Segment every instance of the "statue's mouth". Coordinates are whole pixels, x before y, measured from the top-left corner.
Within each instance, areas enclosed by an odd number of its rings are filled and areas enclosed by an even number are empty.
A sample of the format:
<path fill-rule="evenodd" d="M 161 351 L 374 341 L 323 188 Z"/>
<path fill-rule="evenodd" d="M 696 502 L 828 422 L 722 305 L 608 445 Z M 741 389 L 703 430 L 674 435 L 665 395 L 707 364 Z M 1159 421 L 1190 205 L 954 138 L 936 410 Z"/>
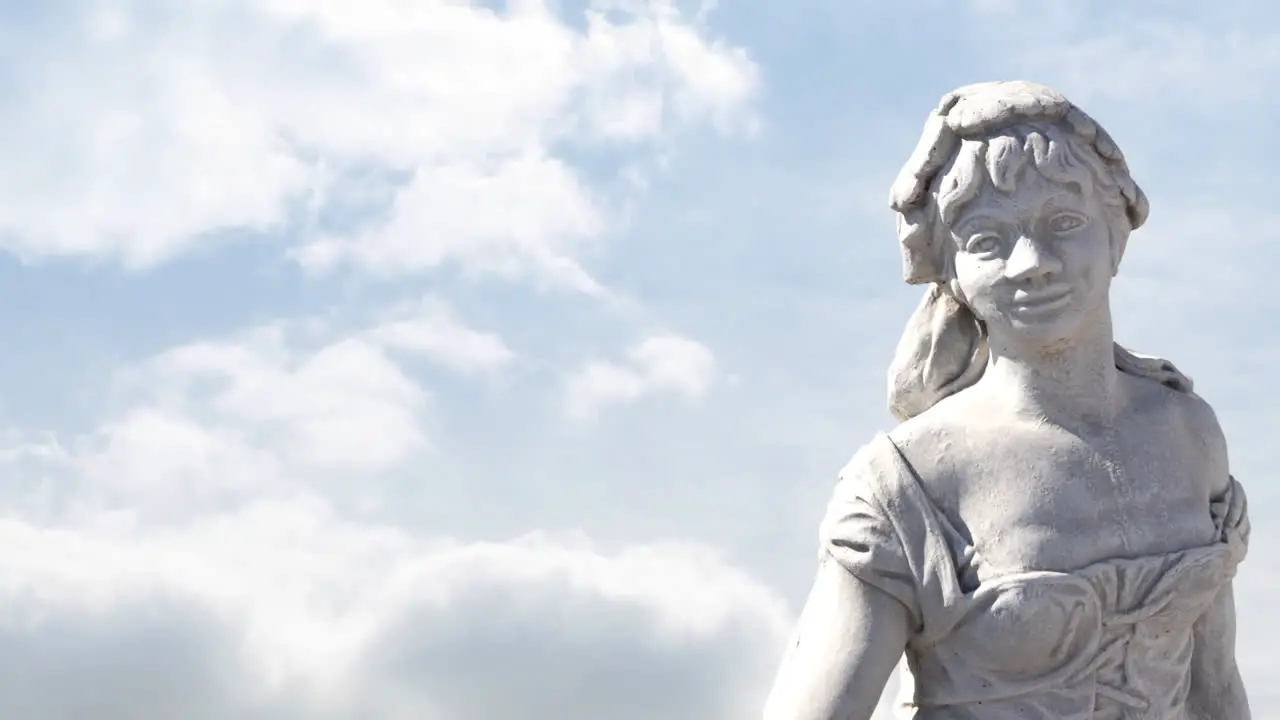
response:
<path fill-rule="evenodd" d="M 1013 301 L 1021 310 L 1038 313 L 1056 310 L 1068 304 L 1071 297 L 1071 288 L 1066 286 L 1058 286 L 1032 291 L 1017 290 L 1013 296 Z"/>

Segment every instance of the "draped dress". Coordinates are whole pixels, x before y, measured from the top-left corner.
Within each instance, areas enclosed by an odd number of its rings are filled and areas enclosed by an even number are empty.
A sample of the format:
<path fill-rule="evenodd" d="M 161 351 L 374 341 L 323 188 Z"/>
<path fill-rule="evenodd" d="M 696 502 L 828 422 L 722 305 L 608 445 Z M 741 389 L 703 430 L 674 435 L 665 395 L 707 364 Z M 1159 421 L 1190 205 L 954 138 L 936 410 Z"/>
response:
<path fill-rule="evenodd" d="M 1217 530 L 1211 543 L 1164 554 L 1103 560 L 1069 572 L 1039 571 L 998 572 L 979 580 L 980 555 L 930 498 L 910 464 L 889 436 L 881 434 L 863 448 L 842 473 L 821 530 L 824 561 L 835 561 L 862 580 L 888 593 L 908 608 L 914 625 L 900 668 L 901 686 L 895 717 L 917 720 L 1191 720 L 1188 709 L 1194 622 L 1209 609 L 1246 554 L 1249 532 L 1244 489 L 1231 477 L 1227 490 L 1205 507 Z"/>

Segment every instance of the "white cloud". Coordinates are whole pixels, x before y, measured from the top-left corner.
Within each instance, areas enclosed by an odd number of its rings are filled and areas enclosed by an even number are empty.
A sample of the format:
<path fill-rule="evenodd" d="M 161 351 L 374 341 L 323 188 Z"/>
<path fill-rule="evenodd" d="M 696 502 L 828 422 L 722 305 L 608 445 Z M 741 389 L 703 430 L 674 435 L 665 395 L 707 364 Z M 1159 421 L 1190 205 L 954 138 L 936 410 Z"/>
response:
<path fill-rule="evenodd" d="M 71 496 L 75 501 L 130 508 L 145 515 L 173 513 L 191 508 L 215 505 L 224 498 L 239 498 L 249 494 L 270 492 L 281 479 L 281 459 L 266 451 L 237 426 L 204 424 L 189 411 L 143 404 L 134 406 L 59 458 L 74 472 L 61 478 L 62 483 L 79 481 Z"/>
<path fill-rule="evenodd" d="M 516 356 L 498 335 L 469 328 L 442 299 L 430 297 L 385 311 L 364 327 L 341 327 L 332 319 L 273 322 L 223 338 L 197 341 L 170 348 L 116 374 L 105 419 L 91 431 L 69 439 L 10 432 L 0 439 L 0 461 L 23 469 L 7 487 L 0 487 L 0 507 L 18 507 L 28 517 L 116 508 L 138 521 L 184 522 L 207 511 L 237 507 L 255 499 L 277 498 L 299 490 L 336 492 L 345 501 L 380 503 L 380 477 L 435 458 L 431 394 L 403 361 L 420 355 L 454 373 L 495 374 Z"/>
<path fill-rule="evenodd" d="M 498 335 L 469 328 L 461 322 L 443 301 L 429 297 L 419 303 L 397 309 L 389 318 L 370 331 L 369 337 L 385 347 L 422 355 L 447 368 L 464 374 L 496 372 L 516 357 Z"/>
<path fill-rule="evenodd" d="M 390 214 L 340 231 L 303 220 L 302 262 L 319 269 L 343 262 L 379 272 L 414 272 L 452 261 L 474 270 L 510 275 L 531 274 L 584 290 L 598 289 L 575 259 L 575 250 L 608 224 L 607 205 L 564 152 L 565 143 L 608 142 L 626 148 L 705 124 L 726 132 L 750 128 L 749 105 L 757 84 L 756 69 L 742 50 L 720 42 L 668 0 L 590 11 L 576 24 L 539 0 L 510 3 L 506 12 L 449 0 L 296 1 L 200 0 L 172 7 L 142 0 L 96 0 L 49 6 L 70 21 L 34 32 L 6 31 L 0 60 L 15 70 L 0 115 L 11 148 L 0 171 L 0 246 L 27 255 L 116 255 L 135 267 L 157 263 L 229 228 L 272 228 L 299 222 L 297 215 L 341 200 L 344 173 L 369 164 L 403 173 L 408 181 L 393 189 Z"/>
<path fill-rule="evenodd" d="M 600 293 L 598 285 L 572 258 L 576 242 L 599 232 L 602 221 L 588 191 L 565 162 L 533 151 L 493 162 L 489 168 L 471 161 L 441 164 L 419 174 L 397 193 L 389 221 L 352 236 L 321 238 L 303 248 L 298 255 L 305 266 L 323 270 L 339 262 L 351 262 L 381 274 L 436 267 L 449 260 L 457 260 L 470 270 L 482 270 L 511 277 L 528 271 L 586 293 Z"/>
<path fill-rule="evenodd" d="M 566 395 L 566 411 L 571 418 L 582 420 L 593 418 L 606 406 L 632 403 L 642 397 L 654 393 L 669 393 L 696 400 L 708 391 L 716 376 L 716 363 L 712 351 L 695 341 L 677 336 L 654 336 L 631 348 L 625 362 L 592 361 L 568 379 Z"/>
<path fill-rule="evenodd" d="M 682 546 L 635 546 L 616 553 L 601 553 L 582 538 L 533 535 L 503 544 L 421 540 L 396 529 L 343 522 L 321 502 L 264 503 L 169 532 L 111 532 L 0 521 L 0 538 L 9 559 L 0 581 L 0 706 L 6 717 L 94 718 L 389 718 L 447 717 L 453 720 L 512 718 L 726 720 L 757 712 L 792 619 L 789 610 L 774 593 L 700 548 Z"/>
<path fill-rule="evenodd" d="M 151 383 L 160 382 L 160 390 L 173 392 L 184 409 L 217 426 L 233 427 L 274 449 L 296 466 L 315 470 L 374 471 L 385 469 L 428 447 L 420 428 L 418 414 L 427 401 L 427 393 L 375 344 L 357 336 L 322 342 L 315 346 L 289 341 L 284 328 L 272 325 L 231 341 L 194 343 L 165 352 L 150 363 Z"/>
<path fill-rule="evenodd" d="M 323 481 L 330 474 L 373 483 L 427 447 L 420 420 L 427 393 L 405 375 L 387 351 L 420 352 L 459 369 L 495 369 L 505 362 L 500 339 L 466 328 L 441 301 L 430 299 L 402 309 L 368 328 L 338 332 L 326 322 L 276 323 L 218 341 L 195 342 L 161 353 L 125 375 L 118 389 L 119 410 L 95 432 L 70 444 L 16 433 L 0 455 L 0 544 L 8 550 L 0 580 L 0 713 L 6 717 L 140 719 L 245 717 L 264 720 L 446 717 L 455 720 L 512 718 L 726 720 L 757 713 L 792 621 L 792 611 L 774 592 L 703 547 L 677 543 L 599 549 L 582 536 L 535 533 L 507 542 L 483 542 L 434 536 L 351 516 Z M 700 393 L 711 355 L 691 341 L 655 337 L 633 349 L 631 361 L 648 382 L 675 392 Z"/>
<path fill-rule="evenodd" d="M 248 501 L 282 497 L 306 487 L 309 491 L 350 489 L 343 497 L 358 497 L 370 481 L 415 460 L 429 459 L 434 448 L 427 431 L 430 394 L 389 355 L 381 330 L 403 345 L 422 338 L 394 323 L 341 333 L 321 323 L 275 323 L 219 340 L 195 342 L 170 349 L 118 375 L 108 419 L 93 431 L 68 441 L 14 435 L 0 459 L 23 469 L 0 495 L 0 507 L 18 508 L 23 517 L 47 517 L 117 508 L 129 522 L 180 524 L 207 512 L 243 506 Z M 454 353 L 445 360 L 495 362 L 494 347 L 452 319 L 445 329 L 473 345 L 445 349 Z"/>

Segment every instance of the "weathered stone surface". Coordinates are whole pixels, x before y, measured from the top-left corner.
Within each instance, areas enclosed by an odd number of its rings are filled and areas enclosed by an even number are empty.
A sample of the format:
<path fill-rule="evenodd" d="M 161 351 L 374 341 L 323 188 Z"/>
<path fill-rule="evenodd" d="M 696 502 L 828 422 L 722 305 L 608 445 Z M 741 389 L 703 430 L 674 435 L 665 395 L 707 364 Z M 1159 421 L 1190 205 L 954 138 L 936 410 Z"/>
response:
<path fill-rule="evenodd" d="M 821 530 L 822 552 L 817 578 L 764 713 L 766 720 L 867 720 L 895 666 L 903 672 L 899 717 L 923 719 L 1131 718 L 1245 720 L 1250 711 L 1234 658 L 1235 618 L 1231 581 L 1246 552 L 1249 530 L 1244 491 L 1229 473 L 1225 441 L 1213 412 L 1171 362 L 1124 349 L 1113 338 L 1109 293 L 1131 233 L 1144 223 L 1149 208 L 1117 145 L 1093 119 L 1051 89 L 1025 81 L 969 85 L 945 96 L 926 124 L 922 139 L 892 188 L 906 282 L 927 285 L 925 296 L 909 321 L 889 373 L 889 405 L 902 424 L 862 446 L 842 473 Z"/>

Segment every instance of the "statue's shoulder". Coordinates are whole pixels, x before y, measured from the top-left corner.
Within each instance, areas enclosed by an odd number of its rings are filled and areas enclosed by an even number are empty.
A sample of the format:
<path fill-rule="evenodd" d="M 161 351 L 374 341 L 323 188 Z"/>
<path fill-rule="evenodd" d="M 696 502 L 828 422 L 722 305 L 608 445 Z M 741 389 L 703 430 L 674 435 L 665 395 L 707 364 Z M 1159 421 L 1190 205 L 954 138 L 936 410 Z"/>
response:
<path fill-rule="evenodd" d="M 887 433 L 887 438 L 901 455 L 915 479 L 930 498 L 941 508 L 955 508 L 967 472 L 984 452 L 982 423 L 975 422 L 973 414 L 976 410 L 963 392 L 943 400 L 926 411 L 900 424 Z"/>
<path fill-rule="evenodd" d="M 958 493 L 949 465 L 956 459 L 946 451 L 952 429 L 946 414 L 931 409 L 886 432 L 878 433 L 860 446 L 842 470 L 823 525 L 823 536 L 830 538 L 848 538 L 867 533 L 867 527 L 879 528 L 884 537 L 874 543 L 864 538 L 857 543 L 867 547 L 896 542 L 911 545 L 923 541 L 925 529 L 936 525 L 927 519 L 942 516 L 954 523 Z"/>
<path fill-rule="evenodd" d="M 1186 452 L 1186 462 L 1202 465 L 1211 493 L 1223 491 L 1228 483 L 1228 456 L 1226 439 L 1218 417 L 1212 406 L 1202 396 L 1190 391 L 1173 389 L 1147 379 L 1130 377 L 1132 402 L 1135 411 L 1133 421 L 1152 427 L 1164 429 L 1169 435 L 1166 441 L 1171 449 L 1178 448 Z"/>
<path fill-rule="evenodd" d="M 887 434 L 910 457 L 918 456 L 923 460 L 929 457 L 954 453 L 962 446 L 967 447 L 987 435 L 992 426 L 993 413 L 990 408 L 984 407 L 981 394 L 973 391 L 964 391 L 944 398 L 924 412 L 901 423 Z"/>
<path fill-rule="evenodd" d="M 1174 427 L 1185 431 L 1188 437 L 1215 444 L 1223 443 L 1223 433 L 1218 417 L 1212 406 L 1204 398 L 1192 391 L 1173 389 L 1145 378 L 1128 376 L 1124 376 L 1131 385 L 1130 396 L 1137 415 L 1149 422 L 1169 423 Z"/>
<path fill-rule="evenodd" d="M 1169 397 L 1173 410 L 1190 435 L 1200 438 L 1205 442 L 1225 447 L 1225 437 L 1218 416 L 1209 402 L 1193 392 L 1181 392 L 1164 390 L 1164 394 Z"/>

